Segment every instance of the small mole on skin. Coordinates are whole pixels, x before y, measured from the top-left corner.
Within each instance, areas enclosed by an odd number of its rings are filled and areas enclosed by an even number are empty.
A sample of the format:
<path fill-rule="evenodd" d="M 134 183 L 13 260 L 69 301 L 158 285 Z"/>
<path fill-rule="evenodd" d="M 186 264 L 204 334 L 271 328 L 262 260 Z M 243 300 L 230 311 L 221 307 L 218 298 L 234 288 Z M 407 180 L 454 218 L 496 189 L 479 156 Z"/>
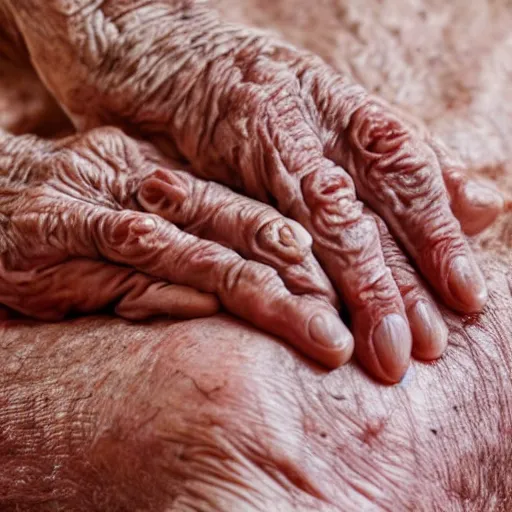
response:
<path fill-rule="evenodd" d="M 453 408 L 454 411 L 458 412 L 458 406 L 456 405 L 454 405 Z"/>
<path fill-rule="evenodd" d="M 321 432 L 320 435 L 320 437 L 324 439 L 327 438 L 327 434 L 325 432 Z"/>
<path fill-rule="evenodd" d="M 433 434 L 437 436 L 438 431 L 435 429 L 430 429 L 430 430 Z"/>

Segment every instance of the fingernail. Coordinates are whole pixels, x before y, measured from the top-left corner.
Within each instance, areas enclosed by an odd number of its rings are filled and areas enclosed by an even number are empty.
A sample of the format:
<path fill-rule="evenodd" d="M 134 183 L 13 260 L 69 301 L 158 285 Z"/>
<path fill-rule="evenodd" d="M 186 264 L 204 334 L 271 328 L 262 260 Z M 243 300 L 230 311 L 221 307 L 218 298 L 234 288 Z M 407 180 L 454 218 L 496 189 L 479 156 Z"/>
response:
<path fill-rule="evenodd" d="M 309 327 L 309 334 L 314 341 L 325 348 L 332 350 L 332 349 L 343 350 L 349 346 L 351 342 L 351 334 L 338 317 L 330 314 L 317 314 L 310 320 Z"/>
<path fill-rule="evenodd" d="M 373 342 L 376 355 L 387 378 L 393 382 L 398 382 L 402 378 L 406 371 L 409 363 L 412 345 L 412 340 L 409 326 L 403 317 L 398 314 L 390 314 L 384 318 L 374 331 L 373 336 Z"/>
<path fill-rule="evenodd" d="M 469 181 L 464 187 L 464 192 L 468 200 L 474 205 L 481 208 L 488 208 L 499 209 L 503 207 L 504 201 L 502 195 L 498 192 L 484 185 L 474 181 Z"/>
<path fill-rule="evenodd" d="M 453 261 L 449 272 L 448 281 L 448 285 L 451 292 L 454 297 L 463 307 L 463 312 L 467 313 L 480 312 L 486 302 L 488 297 L 487 288 L 484 277 L 477 265 L 464 256 L 458 256 Z"/>
<path fill-rule="evenodd" d="M 439 358 L 446 348 L 448 339 L 448 329 L 442 317 L 436 307 L 431 303 L 424 300 L 419 300 L 408 312 L 409 321 L 413 337 L 414 348 L 412 352 L 419 357 L 429 360 Z"/>

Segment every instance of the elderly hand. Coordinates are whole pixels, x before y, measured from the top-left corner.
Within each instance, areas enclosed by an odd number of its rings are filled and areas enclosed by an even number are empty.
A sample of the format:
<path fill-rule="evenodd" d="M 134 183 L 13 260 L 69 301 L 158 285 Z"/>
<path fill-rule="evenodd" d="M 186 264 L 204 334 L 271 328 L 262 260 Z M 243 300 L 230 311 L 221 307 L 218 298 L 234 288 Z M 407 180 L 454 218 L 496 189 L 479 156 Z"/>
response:
<path fill-rule="evenodd" d="M 239 195 L 220 185 L 203 181 L 185 172 L 160 165 L 162 160 L 149 145 L 139 144 L 116 129 L 103 128 L 57 142 L 44 141 L 31 136 L 14 137 L 3 133 L 0 142 L 0 247 L 0 303 L 36 318 L 56 320 L 71 312 L 91 312 L 115 303 L 118 315 L 131 319 L 142 319 L 158 314 L 187 318 L 210 315 L 218 311 L 219 301 L 232 313 L 271 333 L 282 337 L 312 357 L 329 366 L 337 366 L 351 337 L 331 303 L 335 302 L 334 291 L 311 251 L 311 238 L 299 224 L 284 217 L 270 207 Z"/>
<path fill-rule="evenodd" d="M 425 279 L 448 306 L 463 313 L 480 312 L 487 299 L 486 284 L 460 228 L 476 233 L 493 221 L 503 205 L 499 195 L 467 180 L 460 164 L 423 130 L 315 57 L 260 31 L 223 22 L 206 2 L 197 0 L 140 2 L 136 0 L 92 2 L 84 0 L 10 0 L 10 4 L 39 74 L 80 129 L 111 123 L 131 128 L 188 158 L 198 176 L 219 181 L 276 207 L 282 214 L 300 223 L 312 237 L 314 253 L 350 312 L 357 356 L 373 374 L 386 381 L 399 381 L 408 364 L 413 342 L 417 354 L 425 358 L 439 357 L 446 344 L 447 330 L 430 294 L 395 245 L 386 227 L 406 250 Z M 273 289 L 273 279 L 260 279 L 251 270 L 241 281 L 262 287 L 260 301 L 250 302 L 244 291 L 241 299 L 230 286 L 219 295 L 230 310 L 292 341 L 302 347 L 309 332 L 300 296 L 281 311 L 273 306 L 273 295 L 264 290 L 263 283 Z M 156 174 L 149 182 L 154 201 L 142 201 L 145 210 L 162 216 L 180 197 L 164 176 Z M 340 346 L 338 364 L 351 356 L 352 340 L 340 322 L 313 322 L 329 339 L 328 347 Z M 205 274 L 190 282 L 195 260 L 181 259 L 185 283 L 219 294 L 219 290 L 201 284 Z M 165 270 L 157 262 L 147 271 L 176 283 L 180 272 Z M 143 231 L 153 221 L 134 224 L 156 243 L 158 238 Z M 302 229 L 300 239 L 309 239 Z"/>

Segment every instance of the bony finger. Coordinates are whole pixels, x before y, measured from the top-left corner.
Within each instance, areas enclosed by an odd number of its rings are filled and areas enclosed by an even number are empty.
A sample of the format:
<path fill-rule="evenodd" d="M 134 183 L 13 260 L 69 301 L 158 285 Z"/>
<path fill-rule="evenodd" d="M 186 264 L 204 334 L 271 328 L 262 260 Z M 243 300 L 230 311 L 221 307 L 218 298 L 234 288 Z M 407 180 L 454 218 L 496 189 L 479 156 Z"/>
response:
<path fill-rule="evenodd" d="M 219 311 L 220 305 L 215 295 L 201 292 L 187 286 L 175 285 L 162 281 L 158 281 L 138 273 L 132 276 L 130 285 L 132 289 L 119 300 L 115 310 L 118 315 L 131 320 L 143 320 L 151 317 L 164 315 L 177 319 L 190 319 L 211 316 Z"/>
<path fill-rule="evenodd" d="M 309 226 L 314 239 L 316 254 L 340 292 L 351 314 L 355 341 L 355 347 L 358 357 L 372 374 L 387 382 L 397 382 L 402 376 L 408 367 L 411 350 L 411 335 L 399 291 L 385 265 L 374 220 L 363 212 L 362 204 L 356 200 L 352 183 L 345 171 L 324 159 L 319 159 L 318 169 L 301 178 L 301 189 L 305 204 L 296 213 L 297 218 L 304 224 Z"/>
<path fill-rule="evenodd" d="M 491 225 L 504 209 L 504 199 L 501 193 L 490 184 L 488 185 L 482 180 L 471 179 L 468 175 L 468 171 L 462 160 L 458 157 L 437 138 L 429 138 L 428 140 L 438 159 L 445 185 L 449 194 L 452 211 L 461 224 L 463 231 L 469 235 L 476 235 Z"/>
<path fill-rule="evenodd" d="M 257 262 L 245 260 L 237 253 L 218 244 L 198 238 L 184 232 L 160 217 L 133 211 L 118 212 L 103 208 L 91 208 L 86 218 L 92 247 L 96 247 L 100 255 L 108 260 L 132 267 L 154 277 L 216 295 L 227 310 L 264 330 L 280 337 L 323 364 L 334 367 L 346 362 L 352 354 L 352 337 L 333 308 L 324 301 L 306 296 L 295 296 L 289 292 L 275 270 Z M 327 320 L 321 337 L 314 337 L 309 330 L 311 320 L 318 315 Z"/>
<path fill-rule="evenodd" d="M 241 260 L 237 258 L 227 257 L 217 291 L 223 304 L 228 310 L 285 339 L 306 354 L 329 367 L 336 367 L 345 363 L 350 359 L 353 349 L 353 337 L 344 325 L 335 309 L 325 302 L 310 296 L 299 296 L 291 294 L 286 288 L 275 271 L 269 267 L 255 262 Z"/>
<path fill-rule="evenodd" d="M 399 120 L 377 105 L 368 102 L 362 105 L 352 116 L 349 129 L 352 160 L 351 170 L 359 184 L 358 192 L 393 229 L 394 235 L 399 238 L 420 268 L 423 274 L 438 291 L 447 304 L 463 313 L 472 313 L 482 310 L 487 298 L 487 290 L 485 282 L 449 205 L 449 200 L 435 153 L 424 141 L 415 137 Z"/>
<path fill-rule="evenodd" d="M 142 320 L 157 315 L 165 315 L 175 318 L 192 318 L 210 316 L 218 311 L 219 304 L 215 296 L 184 287 L 174 286 L 128 268 L 99 261 L 82 258 L 76 258 L 50 267 L 38 269 L 37 273 L 29 272 L 12 272 L 5 275 L 0 286 L 0 301 L 18 311 L 29 316 L 45 320 L 60 320 L 72 313 L 89 313 L 99 311 L 112 304 L 116 304 L 116 311 L 119 315 L 132 320 Z"/>
<path fill-rule="evenodd" d="M 386 265 L 389 267 L 402 296 L 413 338 L 413 355 L 418 358 L 428 360 L 439 358 L 445 350 L 448 342 L 448 330 L 435 302 L 403 252 L 397 245 L 381 218 L 371 212 L 377 224 Z"/>
<path fill-rule="evenodd" d="M 203 181 L 183 171 L 158 170 L 142 181 L 138 193 L 138 200 L 145 211 L 157 214 L 188 232 L 203 238 L 218 242 L 236 251 L 244 257 L 269 265 L 277 270 L 290 291 L 301 294 L 310 293 L 326 297 L 332 304 L 336 304 L 336 295 L 328 279 L 313 255 L 311 250 L 312 240 L 308 232 L 298 223 L 284 217 L 273 208 L 235 193 L 227 188 L 215 183 Z"/>

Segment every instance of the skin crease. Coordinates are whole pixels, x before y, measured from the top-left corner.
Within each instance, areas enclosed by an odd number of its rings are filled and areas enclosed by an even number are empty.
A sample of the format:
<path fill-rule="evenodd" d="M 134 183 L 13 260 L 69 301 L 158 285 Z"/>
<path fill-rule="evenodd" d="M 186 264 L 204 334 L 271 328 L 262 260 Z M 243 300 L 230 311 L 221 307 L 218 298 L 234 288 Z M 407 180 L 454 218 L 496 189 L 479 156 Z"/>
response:
<path fill-rule="evenodd" d="M 199 510 L 357 511 L 364 510 L 505 512 L 511 508 L 510 453 L 510 334 L 512 330 L 511 215 L 510 120 L 494 115 L 507 106 L 508 76 L 491 63 L 492 70 L 476 72 L 504 91 L 486 100 L 486 87 L 471 100 L 475 111 L 445 111 L 455 127 L 445 139 L 505 192 L 507 212 L 499 223 L 472 243 L 489 284 L 490 300 L 483 314 L 460 318 L 442 311 L 450 329 L 450 346 L 444 359 L 432 365 L 414 364 L 414 371 L 400 387 L 379 387 L 352 365 L 328 374 L 264 335 L 224 317 L 174 324 L 163 322 L 142 328 L 106 317 L 54 325 L 15 320 L 3 324 L 1 385 L 0 494 L 2 511 Z M 428 15 L 445 21 L 460 42 L 475 45 L 474 31 L 498 58 L 507 48 L 496 27 L 509 22 L 503 12 L 473 17 L 469 27 L 463 15 L 468 2 L 429 6 Z M 481 46 L 466 54 L 456 47 L 446 51 L 448 63 L 472 58 L 451 71 L 451 80 L 460 79 L 481 60 Z M 380 51 L 389 51 L 380 41 L 387 34 L 377 1 L 373 6 L 376 20 L 369 22 Z M 434 26 L 410 66 L 424 67 L 421 57 L 436 42 Z M 422 33 L 404 2 L 396 7 L 415 35 Z M 290 17 L 282 15 L 283 31 L 289 22 L 298 31 L 301 25 L 290 20 L 301 10 L 289 1 Z M 325 4 L 318 15 L 325 20 L 338 20 Z M 424 108 L 444 113 L 444 103 L 437 99 Z M 330 34 L 324 25 L 314 32 L 318 41 Z M 367 69 L 369 86 L 378 69 Z M 448 80 L 443 69 L 433 79 Z M 476 2 L 476 8 L 485 13 L 485 2 Z M 483 121 L 473 125 L 473 115 Z"/>
<path fill-rule="evenodd" d="M 481 311 L 487 296 L 486 285 L 449 205 L 449 193 L 464 205 L 466 194 L 460 191 L 468 184 L 462 168 L 452 166 L 452 154 L 405 116 L 396 115 L 393 109 L 311 55 L 263 33 L 242 26 L 225 24 L 207 2 L 103 2 L 100 8 L 86 3 L 53 1 L 41 5 L 27 0 L 10 4 L 34 64 L 45 83 L 78 126 L 83 129 L 108 122 L 131 125 L 149 137 L 167 137 L 193 165 L 194 172 L 225 183 L 263 201 L 275 203 L 280 211 L 303 225 L 313 237 L 313 251 L 351 313 L 356 355 L 372 374 L 385 381 L 398 382 L 407 368 L 413 341 L 415 354 L 428 359 L 439 357 L 446 345 L 446 329 L 429 292 L 409 293 L 410 286 L 400 281 L 386 263 L 383 246 L 372 242 L 380 237 L 376 221 L 356 198 L 356 194 L 385 221 L 447 305 L 464 313 Z M 321 359 L 329 365 L 343 364 L 352 354 L 352 342 L 341 322 L 314 317 L 308 325 L 312 338 L 323 339 L 332 355 Z M 494 220 L 503 204 L 499 194 L 486 191 L 492 198 L 479 222 L 470 205 L 453 208 L 470 232 L 477 232 Z M 264 326 L 269 320 L 265 312 L 253 311 L 253 321 Z M 39 12 L 45 23 L 34 25 L 34 14 Z M 57 74 L 51 62 L 57 59 L 61 65 Z"/>

